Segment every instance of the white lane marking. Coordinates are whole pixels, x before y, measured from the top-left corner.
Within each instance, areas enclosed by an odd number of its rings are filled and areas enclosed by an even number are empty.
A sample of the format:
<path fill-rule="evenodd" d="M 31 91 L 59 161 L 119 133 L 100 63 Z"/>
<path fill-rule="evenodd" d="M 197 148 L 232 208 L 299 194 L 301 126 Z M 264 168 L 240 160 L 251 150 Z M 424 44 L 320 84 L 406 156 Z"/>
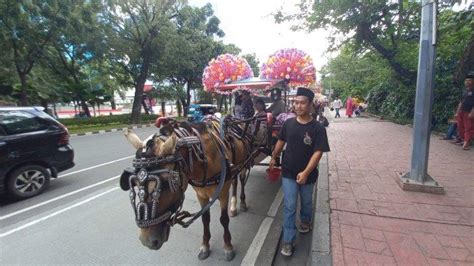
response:
<path fill-rule="evenodd" d="M 85 200 L 77 203 L 48 215 L 38 219 L 30 222 L 11 230 L 4 233 L 0 234 L 0 238 L 2 238 L 9 235 L 19 231 L 27 228 L 43 221 L 55 216 L 72 209 L 102 196 L 118 189 L 118 187 L 115 187 Z"/>
<path fill-rule="evenodd" d="M 0 221 L 25 212 L 36 208 L 50 203 L 61 199 L 78 193 L 85 190 L 95 187 L 100 185 L 118 178 L 121 175 L 118 175 L 99 182 L 82 188 L 57 197 L 40 203 L 20 210 L 14 212 L 0 217 Z"/>
<path fill-rule="evenodd" d="M 64 177 L 78 173 L 89 170 L 104 166 L 106 165 L 113 164 L 113 163 L 128 159 L 135 157 L 135 155 L 131 155 L 133 156 L 128 156 L 123 158 L 111 161 L 101 164 L 90 167 L 83 169 L 75 171 L 58 176 L 58 178 L 60 178 Z"/>
<path fill-rule="evenodd" d="M 274 219 L 283 199 L 283 193 L 281 188 L 280 188 L 272 204 L 267 213 L 267 217 L 263 220 L 257 232 L 257 233 L 247 251 L 240 265 L 255 265 L 258 256 L 264 243 L 266 236 L 267 236 Z"/>
<path fill-rule="evenodd" d="M 281 203 L 283 199 L 283 192 L 281 188 L 280 188 L 274 200 L 267 213 L 267 216 L 275 218 L 273 217 L 275 217 L 277 213 Z"/>

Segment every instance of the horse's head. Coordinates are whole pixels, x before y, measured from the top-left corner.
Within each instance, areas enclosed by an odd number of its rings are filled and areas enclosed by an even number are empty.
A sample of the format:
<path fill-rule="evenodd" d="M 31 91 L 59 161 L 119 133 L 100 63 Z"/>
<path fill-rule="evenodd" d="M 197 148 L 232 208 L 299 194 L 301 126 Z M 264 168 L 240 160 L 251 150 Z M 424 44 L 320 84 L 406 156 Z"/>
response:
<path fill-rule="evenodd" d="M 170 226 L 175 222 L 173 221 L 181 207 L 184 199 L 184 192 L 187 185 L 187 181 L 180 171 L 183 166 L 183 158 L 176 148 L 177 142 L 177 137 L 171 128 L 164 128 L 160 129 L 160 134 L 156 134 L 151 137 L 144 143 L 133 133 L 128 130 L 125 134 L 126 137 L 137 150 L 136 157 L 133 164 L 134 168 L 125 170 L 121 177 L 120 184 L 123 190 L 129 190 L 130 200 L 135 213 L 135 220 L 140 229 L 140 234 L 139 238 L 143 245 L 151 249 L 159 249 L 168 239 L 170 232 Z"/>

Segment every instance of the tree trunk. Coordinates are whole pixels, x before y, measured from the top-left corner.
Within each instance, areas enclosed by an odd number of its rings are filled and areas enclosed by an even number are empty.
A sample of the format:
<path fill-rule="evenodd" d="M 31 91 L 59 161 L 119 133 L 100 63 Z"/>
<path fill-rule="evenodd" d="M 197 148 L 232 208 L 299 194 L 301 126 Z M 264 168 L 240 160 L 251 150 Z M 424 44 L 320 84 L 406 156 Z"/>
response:
<path fill-rule="evenodd" d="M 163 101 L 161 103 L 162 116 L 165 117 L 166 117 L 166 103 L 167 102 Z"/>
<path fill-rule="evenodd" d="M 116 103 L 114 97 L 112 97 L 110 101 L 112 110 L 116 110 Z"/>
<path fill-rule="evenodd" d="M 86 102 L 83 98 L 80 98 L 80 102 L 82 109 L 85 113 L 87 117 L 91 117 L 91 114 Z"/>
<path fill-rule="evenodd" d="M 20 95 L 20 102 L 22 106 L 26 106 L 29 104 L 28 100 L 27 89 L 27 79 L 26 74 L 22 73 L 20 73 L 21 90 Z"/>
<path fill-rule="evenodd" d="M 222 108 L 224 99 L 224 95 L 219 96 L 221 97 L 219 102 L 218 109 L 219 112 L 222 112 Z"/>
<path fill-rule="evenodd" d="M 59 117 L 57 113 L 57 110 L 56 101 L 54 101 L 53 104 L 53 113 L 56 118 L 60 118 Z"/>
<path fill-rule="evenodd" d="M 177 100 L 176 103 L 177 112 L 179 117 L 182 117 L 182 106 L 180 100 Z"/>
<path fill-rule="evenodd" d="M 137 124 L 140 122 L 141 108 L 143 101 L 144 86 L 147 78 L 150 65 L 151 56 L 150 45 L 149 43 L 148 46 L 143 49 L 142 53 L 143 62 L 139 76 L 137 78 L 136 82 L 134 99 L 132 107 L 131 124 Z"/>
<path fill-rule="evenodd" d="M 188 107 L 190 107 L 186 105 L 186 99 L 182 98 L 181 97 L 180 101 L 182 108 L 183 117 L 186 117 L 188 113 Z"/>
<path fill-rule="evenodd" d="M 225 109 L 225 113 L 229 112 L 228 111 L 228 103 L 227 98 L 224 94 L 223 98 L 224 96 L 224 104 L 225 108 L 223 109 Z"/>
<path fill-rule="evenodd" d="M 146 115 L 149 115 L 150 114 L 147 103 L 146 104 L 147 98 L 143 97 L 142 100 L 142 105 L 144 109 Z"/>
<path fill-rule="evenodd" d="M 184 107 L 184 116 L 187 116 L 188 109 L 190 105 L 190 101 L 191 95 L 190 96 L 191 85 L 189 80 L 187 80 L 186 85 L 186 101 L 187 102 L 183 103 Z"/>

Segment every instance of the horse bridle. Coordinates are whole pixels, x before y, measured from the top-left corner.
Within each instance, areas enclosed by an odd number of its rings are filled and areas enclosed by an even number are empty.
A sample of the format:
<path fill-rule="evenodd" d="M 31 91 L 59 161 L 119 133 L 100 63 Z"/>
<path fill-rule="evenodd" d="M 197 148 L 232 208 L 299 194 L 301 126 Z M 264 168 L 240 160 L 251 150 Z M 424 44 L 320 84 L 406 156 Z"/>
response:
<path fill-rule="evenodd" d="M 135 213 L 135 218 L 137 226 L 141 228 L 145 228 L 159 224 L 166 221 L 172 220 L 180 210 L 184 197 L 183 179 L 178 171 L 175 171 L 177 166 L 181 165 L 184 161 L 181 155 L 179 153 L 162 158 L 146 158 L 134 159 L 133 163 L 134 169 L 140 169 L 129 177 L 129 182 L 130 190 L 129 195 L 131 203 Z M 181 198 L 172 211 L 168 211 L 160 215 L 157 212 L 160 195 L 165 182 L 173 193 L 181 190 Z M 166 169 L 166 168 L 155 170 L 146 170 L 159 167 L 163 165 L 172 163 L 175 164 L 175 170 Z M 148 185 L 150 181 L 155 181 L 155 185 L 152 192 L 148 194 Z M 168 175 L 167 181 L 163 181 L 163 173 Z M 147 196 L 151 196 L 151 202 L 147 202 Z M 135 191 L 133 184 L 137 185 L 138 191 Z"/>
<path fill-rule="evenodd" d="M 205 212 L 206 212 L 219 196 L 225 182 L 225 178 L 228 170 L 227 161 L 224 155 L 224 147 L 219 144 L 223 168 L 221 172 L 217 188 L 212 195 L 212 200 L 207 203 L 201 210 L 193 214 L 181 210 L 184 200 L 184 183 L 182 173 L 175 170 L 178 168 L 192 170 L 179 151 L 180 148 L 187 147 L 189 151 L 192 145 L 201 144 L 201 140 L 196 136 L 188 136 L 178 140 L 174 154 L 165 157 L 139 158 L 134 159 L 133 164 L 134 170 L 128 172 L 132 174 L 129 176 L 130 200 L 135 213 L 135 218 L 137 226 L 141 228 L 146 228 L 166 222 L 170 225 L 179 224 L 184 227 L 187 227 Z M 158 216 L 157 210 L 162 188 L 166 183 L 174 194 L 180 189 L 181 193 L 179 201 L 173 207 L 173 208 Z M 156 182 L 153 192 L 149 193 L 147 185 L 151 180 Z M 174 169 L 172 170 L 160 167 L 167 164 L 174 164 Z M 166 140 L 166 136 L 162 135 L 155 135 L 152 140 L 157 137 L 164 141 Z M 137 196 L 133 184 L 137 184 L 138 190 L 138 203 L 136 202 Z M 162 174 L 168 174 L 168 178 L 167 182 L 163 181 Z M 151 195 L 151 202 L 147 202 L 147 194 Z M 188 221 L 183 220 L 190 217 Z M 152 148 L 147 145 L 147 149 Z"/>

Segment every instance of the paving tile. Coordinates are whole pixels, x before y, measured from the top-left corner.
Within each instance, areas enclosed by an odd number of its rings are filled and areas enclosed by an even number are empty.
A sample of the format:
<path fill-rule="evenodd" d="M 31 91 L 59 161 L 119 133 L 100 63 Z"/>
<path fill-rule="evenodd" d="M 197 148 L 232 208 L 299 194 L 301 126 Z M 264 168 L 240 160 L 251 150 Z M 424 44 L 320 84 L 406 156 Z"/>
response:
<path fill-rule="evenodd" d="M 385 232 L 384 234 L 387 242 L 392 252 L 397 263 L 403 265 L 428 265 L 428 262 L 416 243 L 413 238 L 408 235 L 393 233 Z"/>
<path fill-rule="evenodd" d="M 468 249 L 462 248 L 455 248 L 447 247 L 446 250 L 452 260 L 461 261 L 467 261 L 474 262 L 473 257 L 472 255 L 471 257 L 471 253 Z"/>
<path fill-rule="evenodd" d="M 436 235 L 436 238 L 443 247 L 448 247 L 461 248 L 465 248 L 460 239 L 457 237 L 450 236 Z"/>
<path fill-rule="evenodd" d="M 391 256 L 392 256 L 392 254 L 386 242 L 382 241 L 378 241 L 369 239 L 364 239 L 365 247 L 368 252 L 369 252 L 386 255 Z"/>
<path fill-rule="evenodd" d="M 350 225 L 355 226 L 361 227 L 362 225 L 362 221 L 359 214 L 352 213 L 348 212 L 338 212 L 338 220 L 340 224 Z"/>
<path fill-rule="evenodd" d="M 338 210 L 343 210 L 347 211 L 358 212 L 358 206 L 356 201 L 355 200 L 337 199 L 336 200 L 336 205 Z"/>
<path fill-rule="evenodd" d="M 425 255 L 432 258 L 445 259 L 450 259 L 447 252 L 444 249 L 435 236 L 436 235 L 421 233 L 413 233 L 412 235 L 420 248 Z"/>
<path fill-rule="evenodd" d="M 363 228 L 361 230 L 363 238 L 368 239 L 379 241 L 385 241 L 385 237 L 384 236 L 383 231 L 371 229 Z"/>
<path fill-rule="evenodd" d="M 344 256 L 346 265 L 397 265 L 395 260 L 393 257 L 389 256 L 380 255 L 376 254 L 348 248 L 344 248 Z"/>
<path fill-rule="evenodd" d="M 341 224 L 340 227 L 342 239 L 342 243 L 344 247 L 352 248 L 355 249 L 364 250 L 364 243 L 361 232 L 359 227 L 350 226 Z"/>

